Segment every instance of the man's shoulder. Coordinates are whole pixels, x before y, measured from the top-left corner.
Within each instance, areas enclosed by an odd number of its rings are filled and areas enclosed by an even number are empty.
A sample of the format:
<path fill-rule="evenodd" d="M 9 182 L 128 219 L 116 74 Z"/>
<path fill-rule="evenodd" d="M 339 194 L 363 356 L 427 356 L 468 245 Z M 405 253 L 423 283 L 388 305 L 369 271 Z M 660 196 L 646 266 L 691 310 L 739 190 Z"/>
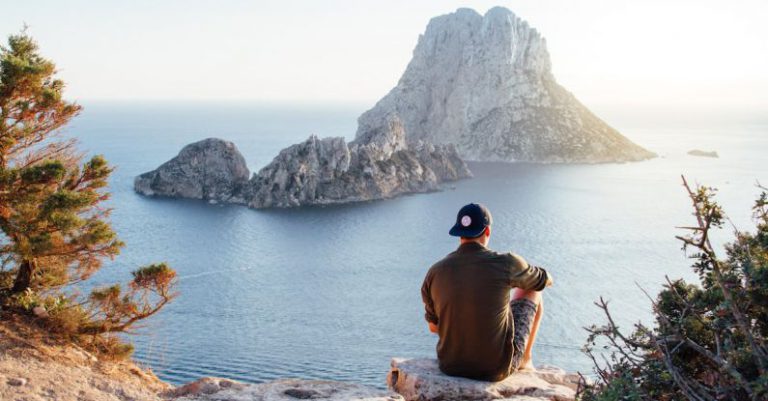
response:
<path fill-rule="evenodd" d="M 497 258 L 502 260 L 513 268 L 518 269 L 527 269 L 528 265 L 527 261 L 521 256 L 513 252 L 505 252 L 489 251 Z"/>

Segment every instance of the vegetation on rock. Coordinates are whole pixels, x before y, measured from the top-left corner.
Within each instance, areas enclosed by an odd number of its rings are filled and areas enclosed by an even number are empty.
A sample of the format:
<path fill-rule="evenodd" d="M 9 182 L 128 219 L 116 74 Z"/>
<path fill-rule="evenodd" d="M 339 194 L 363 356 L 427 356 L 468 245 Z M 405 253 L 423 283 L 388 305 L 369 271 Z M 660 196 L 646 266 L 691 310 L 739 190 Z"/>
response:
<path fill-rule="evenodd" d="M 692 201 L 695 225 L 683 228 L 690 234 L 677 237 L 683 244 L 683 250 L 692 250 L 693 268 L 701 281 L 696 285 L 680 280 L 669 280 L 652 304 L 656 324 L 651 328 L 639 323 L 631 334 L 622 333 L 613 319 L 604 300 L 596 304 L 605 311 L 608 323 L 588 328 L 590 334 L 585 350 L 595 363 L 599 383 L 582 394 L 582 400 L 768 400 L 768 238 L 768 195 L 765 188 L 754 204 L 753 215 L 756 225 L 756 233 L 736 231 L 734 241 L 725 246 L 725 257 L 719 257 L 710 241 L 712 231 L 723 227 L 728 220 L 722 208 L 714 199 L 715 189 L 701 186 L 692 189 L 683 178 L 683 183 Z M 602 362 L 597 362 L 601 354 L 605 357 Z"/>
<path fill-rule="evenodd" d="M 103 204 L 109 197 L 106 187 L 113 169 L 102 156 L 97 155 L 86 160 L 76 147 L 76 141 L 62 137 L 61 128 L 80 112 L 81 106 L 61 99 L 65 84 L 55 77 L 55 65 L 40 55 L 35 41 L 25 31 L 9 37 L 7 46 L 0 47 L 0 231 L 0 302 L 6 312 L 35 315 L 40 324 L 54 332 L 110 353 L 128 354 L 131 348 L 108 334 L 126 331 L 134 323 L 152 315 L 174 298 L 175 271 L 164 264 L 155 264 L 136 270 L 126 292 L 118 285 L 95 289 L 87 296 L 80 295 L 74 285 L 86 280 L 101 268 L 105 258 L 114 258 L 124 245 L 117 237 L 108 220 L 111 210 Z"/>

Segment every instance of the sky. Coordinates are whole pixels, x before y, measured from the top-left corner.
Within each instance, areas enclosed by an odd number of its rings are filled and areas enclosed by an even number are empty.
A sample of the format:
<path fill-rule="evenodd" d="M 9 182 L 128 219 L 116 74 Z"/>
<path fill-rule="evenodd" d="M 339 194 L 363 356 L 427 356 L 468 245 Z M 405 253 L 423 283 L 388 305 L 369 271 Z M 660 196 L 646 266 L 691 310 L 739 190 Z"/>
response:
<path fill-rule="evenodd" d="M 550 0 L 506 1 L 401 0 L 244 1 L 146 0 L 119 1 L 103 0 L 12 1 L 1 0 L 0 31 L 4 36 L 19 31 L 24 24 L 39 43 L 43 54 L 57 63 L 60 77 L 68 83 L 67 97 L 81 101 L 105 99 L 152 100 L 236 100 L 314 103 L 374 103 L 396 84 L 430 18 L 468 6 L 482 13 L 497 5 L 508 7 L 542 33 L 547 40 L 556 79 L 587 105 L 652 108 L 680 107 L 768 109 L 768 0 L 696 1 Z"/>

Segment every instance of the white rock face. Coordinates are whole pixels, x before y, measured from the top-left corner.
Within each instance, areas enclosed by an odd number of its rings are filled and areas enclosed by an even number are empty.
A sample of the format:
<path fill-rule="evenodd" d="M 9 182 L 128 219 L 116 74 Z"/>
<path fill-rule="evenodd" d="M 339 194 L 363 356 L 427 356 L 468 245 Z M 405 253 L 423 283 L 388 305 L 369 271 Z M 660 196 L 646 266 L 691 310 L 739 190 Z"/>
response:
<path fill-rule="evenodd" d="M 306 141 L 283 149 L 273 161 L 258 172 L 251 180 L 248 205 L 254 208 L 283 207 L 294 207 L 306 205 L 323 205 L 391 198 L 402 194 L 435 191 L 444 182 L 470 177 L 471 173 L 452 145 L 433 145 L 420 142 L 407 147 L 401 122 L 396 118 L 392 117 L 361 135 L 348 145 L 342 137 L 319 139 L 313 136 Z"/>
<path fill-rule="evenodd" d="M 403 401 L 402 397 L 396 394 L 361 385 L 350 383 L 327 381 L 288 379 L 278 380 L 260 384 L 245 384 L 225 379 L 215 378 L 204 378 L 168 392 L 167 396 L 171 399 L 177 401 L 251 401 L 255 400 L 264 401 L 293 401 L 301 399 L 311 399 L 333 401 L 347 401 L 351 400 L 368 401 Z"/>
<path fill-rule="evenodd" d="M 391 364 L 391 369 L 387 379 L 389 387 L 404 397 L 406 401 L 440 401 L 444 400 L 463 401 L 491 400 L 542 401 L 574 401 L 579 378 L 577 374 L 568 374 L 559 368 L 549 367 L 539 367 L 536 372 L 518 372 L 499 382 L 486 382 L 444 375 L 440 370 L 435 359 L 406 359 L 394 358 Z"/>
<path fill-rule="evenodd" d="M 437 144 L 455 144 L 463 159 L 477 161 L 595 162 L 634 161 L 655 156 L 631 142 L 593 114 L 555 81 L 551 71 L 550 59 L 544 38 L 524 21 L 505 8 L 497 7 L 490 10 L 483 16 L 470 9 L 459 9 L 454 13 L 433 18 L 420 38 L 408 67 L 395 88 L 359 118 L 358 138 L 363 136 L 391 115 L 397 116 L 403 123 L 408 143 L 425 141 Z"/>

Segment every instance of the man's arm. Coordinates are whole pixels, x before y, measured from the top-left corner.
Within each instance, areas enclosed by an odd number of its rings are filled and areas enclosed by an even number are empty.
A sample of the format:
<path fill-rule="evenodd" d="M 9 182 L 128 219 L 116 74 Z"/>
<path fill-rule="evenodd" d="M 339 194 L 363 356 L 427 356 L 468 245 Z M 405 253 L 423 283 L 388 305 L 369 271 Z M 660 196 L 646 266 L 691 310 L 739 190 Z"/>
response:
<path fill-rule="evenodd" d="M 421 290 L 422 299 L 424 303 L 425 307 L 425 319 L 428 323 L 429 331 L 433 333 L 438 333 L 438 318 L 435 312 L 433 303 L 430 292 L 430 274 L 428 273 L 423 283 Z"/>
<path fill-rule="evenodd" d="M 511 286 L 526 290 L 541 291 L 545 288 L 553 285 L 553 280 L 550 274 L 543 268 L 529 264 L 521 257 L 511 253 L 512 260 L 511 267 Z"/>

